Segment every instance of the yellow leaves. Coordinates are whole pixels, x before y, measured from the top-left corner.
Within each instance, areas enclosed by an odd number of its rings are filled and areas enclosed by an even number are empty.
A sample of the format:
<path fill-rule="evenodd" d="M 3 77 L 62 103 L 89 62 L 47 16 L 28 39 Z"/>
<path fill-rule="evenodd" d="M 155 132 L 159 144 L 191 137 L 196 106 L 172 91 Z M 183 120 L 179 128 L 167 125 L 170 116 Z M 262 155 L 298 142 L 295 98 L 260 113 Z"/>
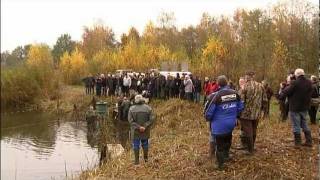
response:
<path fill-rule="evenodd" d="M 118 62 L 115 54 L 109 50 L 103 50 L 101 51 L 100 51 L 96 54 L 95 55 L 90 63 L 90 72 L 92 73 L 112 71 L 116 70 L 118 65 Z"/>
<path fill-rule="evenodd" d="M 284 62 L 288 57 L 288 50 L 285 46 L 283 42 L 280 40 L 276 40 L 278 41 L 275 41 L 274 45 L 275 49 L 274 47 L 273 57 L 276 58 L 283 59 Z"/>
<path fill-rule="evenodd" d="M 67 52 L 65 52 L 61 58 L 60 69 L 64 76 L 65 81 L 69 83 L 76 83 L 80 82 L 81 78 L 86 74 L 86 67 L 87 65 L 84 56 L 77 48 L 75 51 L 71 53 L 71 55 Z"/>
<path fill-rule="evenodd" d="M 52 67 L 53 65 L 53 60 L 49 47 L 46 45 L 41 44 L 31 45 L 28 55 L 27 62 L 28 66 L 41 68 L 48 67 Z"/>
<path fill-rule="evenodd" d="M 226 55 L 227 51 L 222 42 L 216 38 L 215 37 L 211 37 L 206 44 L 206 46 L 203 50 L 203 56 L 207 58 L 215 58 L 213 59 L 219 58 L 217 59 L 224 57 Z"/>
<path fill-rule="evenodd" d="M 219 70 L 218 69 L 217 67 L 222 67 L 224 62 L 223 61 L 225 58 L 227 54 L 227 50 L 224 46 L 222 42 L 218 39 L 214 37 L 211 37 L 206 44 L 206 47 L 203 49 L 201 61 L 201 65 L 200 65 L 203 72 L 209 72 L 209 71 L 217 74 Z"/>
<path fill-rule="evenodd" d="M 168 47 L 161 45 L 157 50 L 158 55 L 159 59 L 159 60 L 163 60 L 166 61 L 171 60 L 171 53 Z"/>

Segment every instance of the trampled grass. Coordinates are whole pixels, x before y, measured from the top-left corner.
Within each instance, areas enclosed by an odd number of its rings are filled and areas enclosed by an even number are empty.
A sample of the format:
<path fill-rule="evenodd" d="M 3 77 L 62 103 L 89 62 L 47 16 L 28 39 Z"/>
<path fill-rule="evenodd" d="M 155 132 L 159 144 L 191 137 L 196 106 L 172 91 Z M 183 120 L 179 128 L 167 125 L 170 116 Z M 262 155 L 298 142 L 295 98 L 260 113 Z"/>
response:
<path fill-rule="evenodd" d="M 260 121 L 256 144 L 256 152 L 254 156 L 248 156 L 244 155 L 243 151 L 237 150 L 234 147 L 239 144 L 239 126 L 234 130 L 231 151 L 233 157 L 232 161 L 228 162 L 224 171 L 217 171 L 214 167 L 214 160 L 210 159 L 208 155 L 208 148 L 209 136 L 208 127 L 203 117 L 201 105 L 175 99 L 165 101 L 155 100 L 151 104 L 157 117 L 156 121 L 151 132 L 150 147 L 150 157 L 148 163 L 141 162 L 141 166 L 133 166 L 133 155 L 132 150 L 129 150 L 120 157 L 109 161 L 101 167 L 92 170 L 86 171 L 81 174 L 80 179 L 189 179 L 295 179 L 316 179 L 318 175 L 318 126 L 313 125 L 311 126 L 314 143 L 313 148 L 308 148 L 302 147 L 299 149 L 293 149 L 293 136 L 291 130 L 291 126 L 289 122 L 279 122 L 278 117 L 278 107 L 274 101 L 271 110 L 271 117 Z"/>

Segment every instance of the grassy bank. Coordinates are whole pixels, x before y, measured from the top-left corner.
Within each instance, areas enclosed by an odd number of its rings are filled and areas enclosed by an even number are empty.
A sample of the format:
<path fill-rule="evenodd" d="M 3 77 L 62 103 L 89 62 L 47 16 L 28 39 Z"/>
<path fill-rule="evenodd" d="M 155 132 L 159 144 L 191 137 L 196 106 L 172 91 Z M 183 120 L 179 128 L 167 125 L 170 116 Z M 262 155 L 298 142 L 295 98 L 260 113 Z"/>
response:
<path fill-rule="evenodd" d="M 213 179 L 211 178 L 220 179 L 313 179 L 317 177 L 318 155 L 318 126 L 312 126 L 313 138 L 315 146 L 311 149 L 307 148 L 293 149 L 293 140 L 291 132 L 291 127 L 288 122 L 282 123 L 278 122 L 277 106 L 273 103 L 271 118 L 260 121 L 256 146 L 257 151 L 255 155 L 251 157 L 244 155 L 242 151 L 235 150 L 234 146 L 239 143 L 239 126 L 234 132 L 233 144 L 231 151 L 234 157 L 232 162 L 227 163 L 227 168 L 223 171 L 216 171 L 213 166 L 213 161 L 208 158 L 208 128 L 206 123 L 202 116 L 202 107 L 197 104 L 189 103 L 179 100 L 170 100 L 165 102 L 161 101 L 156 101 L 151 104 L 157 116 L 157 120 L 153 129 L 151 137 L 150 161 L 139 166 L 133 166 L 133 156 L 132 151 L 128 151 L 119 158 L 113 160 L 101 167 L 83 173 L 80 177 L 82 179 L 102 179 L 106 178 L 127 179 L 152 179 L 157 178 L 166 179 L 170 178 L 179 179 Z"/>

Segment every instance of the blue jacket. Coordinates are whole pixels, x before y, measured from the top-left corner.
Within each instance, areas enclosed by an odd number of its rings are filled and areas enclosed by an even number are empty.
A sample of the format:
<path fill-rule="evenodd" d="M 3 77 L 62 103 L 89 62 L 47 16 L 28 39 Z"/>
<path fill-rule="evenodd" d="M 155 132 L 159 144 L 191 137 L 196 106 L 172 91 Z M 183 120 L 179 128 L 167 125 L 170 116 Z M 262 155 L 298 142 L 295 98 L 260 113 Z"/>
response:
<path fill-rule="evenodd" d="M 229 87 L 225 86 L 215 93 L 211 101 L 209 102 L 208 107 L 205 113 L 205 116 L 207 120 L 211 122 L 211 133 L 214 135 L 226 134 L 232 132 L 236 124 L 236 119 L 238 114 L 243 110 L 244 106 L 244 105 L 236 91 L 229 88 Z"/>

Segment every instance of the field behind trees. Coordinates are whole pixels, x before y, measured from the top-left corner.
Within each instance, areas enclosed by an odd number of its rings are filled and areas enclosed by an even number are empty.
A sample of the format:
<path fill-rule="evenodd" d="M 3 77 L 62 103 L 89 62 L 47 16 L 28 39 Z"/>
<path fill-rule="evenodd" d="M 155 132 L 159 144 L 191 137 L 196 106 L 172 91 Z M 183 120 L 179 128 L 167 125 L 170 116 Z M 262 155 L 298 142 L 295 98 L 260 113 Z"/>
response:
<path fill-rule="evenodd" d="M 185 27 L 176 27 L 174 13 L 164 12 L 159 15 L 157 22 L 147 22 L 144 29 L 140 34 L 134 26 L 130 28 L 127 33 L 122 34 L 120 40 L 116 40 L 112 27 L 102 24 L 97 24 L 91 27 L 85 27 L 81 41 L 74 41 L 69 34 L 62 34 L 52 48 L 45 44 L 30 44 L 18 47 L 11 52 L 1 52 L 1 102 L 7 106 L 16 106 L 36 103 L 38 98 L 57 98 L 59 93 L 57 91 L 62 84 L 80 84 L 82 77 L 92 74 L 113 72 L 117 69 L 128 68 L 138 71 L 145 71 L 151 68 L 159 68 L 162 62 L 176 63 L 181 62 L 188 62 L 191 72 L 202 77 L 207 76 L 211 77 L 224 74 L 235 81 L 247 70 L 256 70 L 258 80 L 267 79 L 275 90 L 285 77 L 289 70 L 299 67 L 304 69 L 309 74 L 314 74 L 318 72 L 319 22 L 318 10 L 316 6 L 302 0 L 284 1 L 266 9 L 245 10 L 241 9 L 235 11 L 232 17 L 221 16 L 217 17 L 210 16 L 210 12 L 204 13 L 198 24 Z"/>

